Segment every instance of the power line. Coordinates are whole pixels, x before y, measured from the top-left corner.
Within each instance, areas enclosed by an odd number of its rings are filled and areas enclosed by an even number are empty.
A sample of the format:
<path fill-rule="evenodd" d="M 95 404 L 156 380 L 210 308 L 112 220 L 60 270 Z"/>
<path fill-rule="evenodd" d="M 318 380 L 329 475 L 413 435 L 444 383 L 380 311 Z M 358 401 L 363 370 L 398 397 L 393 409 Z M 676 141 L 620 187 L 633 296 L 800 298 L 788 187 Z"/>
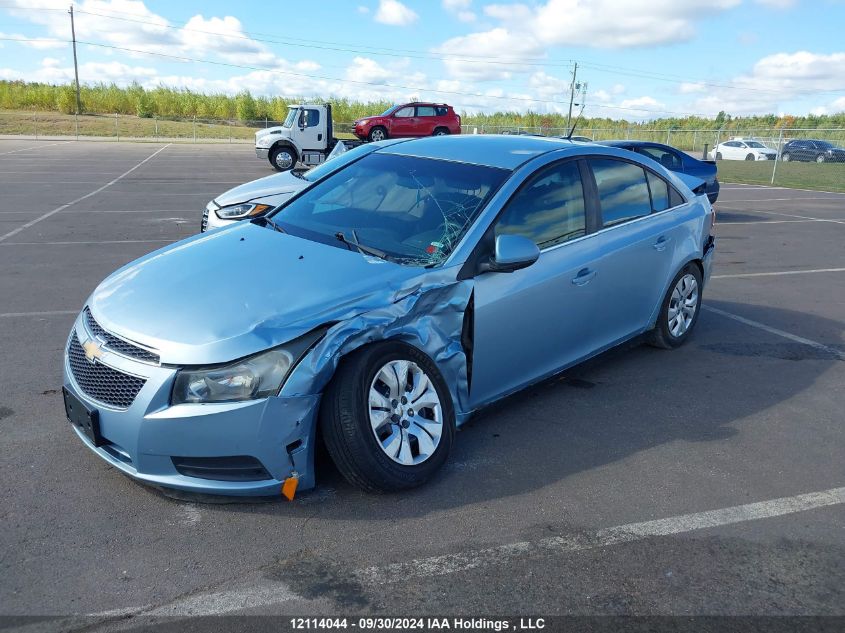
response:
<path fill-rule="evenodd" d="M 575 60 L 555 60 L 544 57 L 530 57 L 512 58 L 508 61 L 501 57 L 462 55 L 454 55 L 447 53 L 435 53 L 413 49 L 400 49 L 353 44 L 343 44 L 321 40 L 306 39 L 251 31 L 243 31 L 244 35 L 233 33 L 226 33 L 152 22 L 141 19 L 139 14 L 112 10 L 91 11 L 78 8 L 77 13 L 183 31 L 199 33 L 221 37 L 324 50 L 381 56 L 491 64 L 518 67 L 522 66 L 571 68 Z M 779 95 L 782 91 L 719 83 L 663 73 L 628 68 L 612 65 L 578 60 L 582 67 L 609 74 L 642 78 L 677 84 L 695 84 L 705 87 L 728 89 Z M 19 11 L 36 10 L 53 11 L 58 10 L 50 7 L 22 7 L 0 3 L 0 7 L 14 8 Z M 844 92 L 845 87 L 827 90 L 804 91 L 808 94 L 824 94 Z"/>

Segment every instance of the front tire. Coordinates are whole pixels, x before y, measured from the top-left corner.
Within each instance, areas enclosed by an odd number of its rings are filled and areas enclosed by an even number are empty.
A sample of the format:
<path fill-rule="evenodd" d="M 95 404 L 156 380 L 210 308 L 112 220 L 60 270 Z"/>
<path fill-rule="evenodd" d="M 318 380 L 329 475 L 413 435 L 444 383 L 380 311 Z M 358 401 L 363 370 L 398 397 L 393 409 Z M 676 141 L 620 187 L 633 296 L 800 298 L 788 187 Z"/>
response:
<path fill-rule="evenodd" d="M 269 156 L 270 163 L 276 170 L 281 172 L 290 170 L 296 165 L 297 157 L 295 150 L 289 146 L 284 145 L 273 148 Z"/>
<path fill-rule="evenodd" d="M 388 138 L 387 132 L 385 128 L 380 126 L 376 126 L 368 133 L 368 138 L 370 142 L 376 142 L 384 140 Z"/>
<path fill-rule="evenodd" d="M 421 485 L 430 479 L 445 462 L 451 449 L 455 431 L 455 415 L 449 390 L 434 362 L 418 349 L 400 342 L 388 341 L 365 347 L 342 359 L 334 377 L 324 393 L 320 414 L 320 427 L 329 453 L 341 474 L 351 483 L 368 492 L 378 493 L 404 490 Z"/>
<path fill-rule="evenodd" d="M 822 154 L 821 154 L 816 157 L 815 162 L 819 163 L 820 164 L 825 162 L 826 161 L 826 157 Z"/>
<path fill-rule="evenodd" d="M 655 327 L 650 333 L 648 341 L 650 345 L 665 349 L 671 349 L 676 348 L 683 344 L 689 336 L 697 322 L 700 311 L 701 301 L 702 275 L 698 266 L 694 263 L 689 263 L 675 276 L 663 300 Z"/>
<path fill-rule="evenodd" d="M 754 154 L 750 153 L 745 157 L 746 162 L 747 161 L 754 161 L 755 159 L 755 158 Z"/>
<path fill-rule="evenodd" d="M 791 160 L 791 155 L 787 152 L 788 153 L 784 153 L 781 158 L 782 162 L 790 162 Z"/>
<path fill-rule="evenodd" d="M 716 160 L 722 160 L 723 156 L 722 156 L 721 152 L 717 152 L 716 155 Z"/>

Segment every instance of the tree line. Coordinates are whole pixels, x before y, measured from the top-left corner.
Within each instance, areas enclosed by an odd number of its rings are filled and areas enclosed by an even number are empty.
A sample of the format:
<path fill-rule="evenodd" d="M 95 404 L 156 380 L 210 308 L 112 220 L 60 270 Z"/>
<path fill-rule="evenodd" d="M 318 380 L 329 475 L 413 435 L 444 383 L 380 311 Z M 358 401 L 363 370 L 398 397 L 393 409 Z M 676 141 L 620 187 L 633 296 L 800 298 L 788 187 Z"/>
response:
<path fill-rule="evenodd" d="M 206 94 L 190 90 L 162 86 L 149 90 L 136 83 L 126 87 L 102 83 L 80 86 L 83 111 L 88 114 L 115 114 L 132 115 L 144 118 L 189 118 L 249 121 L 284 121 L 289 103 L 322 102 L 324 98 L 294 98 L 254 96 L 247 91 L 234 95 L 219 93 Z M 695 116 L 658 118 L 647 121 L 632 121 L 599 117 L 582 118 L 578 128 L 618 128 L 622 127 L 670 130 L 686 130 L 721 129 L 742 130 L 782 128 L 845 128 L 845 112 L 827 115 L 781 116 L 772 114 L 735 117 L 721 111 L 716 117 L 710 118 Z M 48 111 L 72 114 L 76 109 L 75 92 L 72 84 L 58 85 L 34 82 L 1 80 L 0 85 L 0 109 L 10 110 Z M 497 128 L 510 127 L 527 127 L 542 131 L 565 128 L 565 115 L 530 112 L 505 111 L 488 114 L 462 114 L 463 123 L 473 126 Z M 333 107 L 333 119 L 338 122 L 350 122 L 363 116 L 381 113 L 392 104 L 388 101 L 365 102 L 346 99 L 330 99 Z"/>

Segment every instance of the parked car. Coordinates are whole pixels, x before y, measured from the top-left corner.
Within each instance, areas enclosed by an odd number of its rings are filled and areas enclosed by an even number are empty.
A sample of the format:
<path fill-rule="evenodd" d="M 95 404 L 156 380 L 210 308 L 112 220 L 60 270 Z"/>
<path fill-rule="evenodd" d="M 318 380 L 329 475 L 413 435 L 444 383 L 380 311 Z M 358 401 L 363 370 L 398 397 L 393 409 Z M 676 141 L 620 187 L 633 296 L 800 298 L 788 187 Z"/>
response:
<path fill-rule="evenodd" d="M 813 161 L 818 163 L 831 162 L 845 162 L 845 149 L 837 146 L 827 141 L 806 139 L 808 140 L 791 140 L 784 144 L 781 153 L 781 160 L 785 162 L 794 161 Z"/>
<path fill-rule="evenodd" d="M 440 136 L 461 133 L 461 117 L 453 111 L 453 107 L 446 104 L 424 103 L 407 103 L 393 106 L 380 115 L 361 118 L 354 122 L 352 132 L 360 140 L 379 141 L 387 138 L 433 136 Z"/>
<path fill-rule="evenodd" d="M 294 169 L 300 164 L 307 167 L 322 164 L 341 146 L 348 149 L 360 144 L 358 140 L 340 140 L 334 137 L 331 103 L 323 104 L 289 105 L 287 117 L 281 125 L 258 130 L 255 134 L 255 153 L 259 159 L 268 160 L 276 171 L 285 171 Z"/>
<path fill-rule="evenodd" d="M 682 151 L 664 144 L 644 141 L 617 140 L 599 141 L 600 144 L 626 149 L 651 158 L 671 171 L 689 174 L 704 180 L 706 185 L 706 193 L 712 205 L 717 201 L 720 189 L 720 185 L 717 175 L 717 167 L 715 161 L 697 159 Z"/>
<path fill-rule="evenodd" d="M 711 155 L 715 160 L 745 160 L 749 161 L 762 160 L 774 160 L 777 156 L 777 152 L 758 141 L 754 140 L 743 140 L 735 139 L 717 144 L 712 150 Z"/>
<path fill-rule="evenodd" d="M 367 491 L 401 490 L 424 483 L 446 462 L 458 426 L 485 406 L 643 333 L 657 347 L 674 348 L 686 342 L 696 324 L 715 249 L 712 205 L 685 184 L 701 185 L 700 179 L 669 171 L 651 160 L 618 148 L 529 137 L 466 135 L 381 146 L 303 189 L 269 214 L 165 247 L 119 269 L 94 289 L 72 327 L 65 349 L 63 391 L 67 416 L 80 440 L 106 462 L 141 482 L 190 491 L 230 495 L 267 495 L 315 486 L 314 449 L 320 435 L 343 476 Z"/>
<path fill-rule="evenodd" d="M 337 151 L 345 147 L 345 143 L 338 143 L 332 153 L 324 163 L 311 169 L 303 168 L 286 171 L 249 182 L 230 189 L 209 202 L 203 212 L 200 228 L 201 232 L 231 224 L 239 221 L 253 219 L 268 212 L 305 187 L 364 155 L 382 146 L 387 146 L 408 139 L 394 139 L 379 143 L 363 144 L 343 152 Z"/>

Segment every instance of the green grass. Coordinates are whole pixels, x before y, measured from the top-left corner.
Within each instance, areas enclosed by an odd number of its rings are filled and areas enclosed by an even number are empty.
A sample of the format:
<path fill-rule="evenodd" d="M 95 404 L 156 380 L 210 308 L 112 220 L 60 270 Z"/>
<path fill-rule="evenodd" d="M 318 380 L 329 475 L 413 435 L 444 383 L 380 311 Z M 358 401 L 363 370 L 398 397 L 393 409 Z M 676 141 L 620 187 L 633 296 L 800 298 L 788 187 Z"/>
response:
<path fill-rule="evenodd" d="M 175 121 L 163 119 L 144 118 L 128 115 L 86 115 L 78 117 L 52 112 L 25 112 L 0 110 L 0 135 L 52 136 L 108 137 L 112 138 L 153 140 L 157 138 L 193 140 L 195 134 L 197 140 L 217 140 L 238 142 L 253 141 L 255 131 L 264 126 L 252 126 L 236 122 Z M 346 132 L 336 135 L 342 138 L 353 138 Z"/>
<path fill-rule="evenodd" d="M 775 174 L 774 185 L 778 186 L 836 192 L 845 192 L 845 163 L 828 163 L 824 164 L 791 162 L 787 163 L 779 162 Z M 771 185 L 774 163 L 769 161 L 762 162 L 722 160 L 718 162 L 718 175 L 721 182 Z"/>

